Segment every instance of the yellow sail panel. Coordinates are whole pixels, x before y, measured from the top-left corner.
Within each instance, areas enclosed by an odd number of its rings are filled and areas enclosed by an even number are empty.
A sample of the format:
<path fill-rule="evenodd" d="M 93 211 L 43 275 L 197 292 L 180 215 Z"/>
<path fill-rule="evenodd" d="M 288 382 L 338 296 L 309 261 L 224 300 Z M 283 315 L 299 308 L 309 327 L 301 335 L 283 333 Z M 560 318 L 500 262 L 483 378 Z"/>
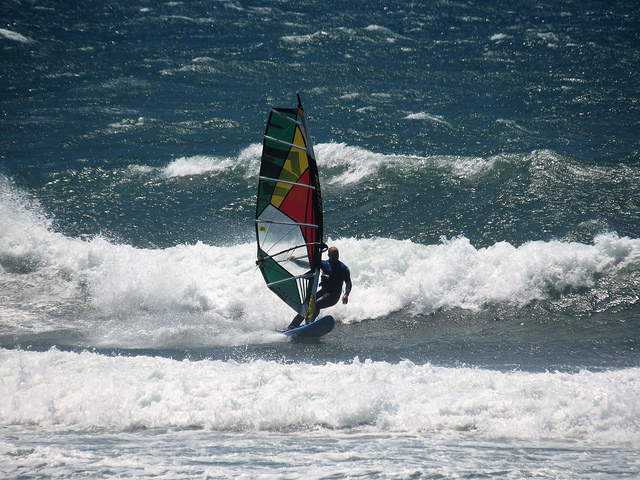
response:
<path fill-rule="evenodd" d="M 277 208 L 279 208 L 289 192 L 292 186 L 289 184 L 280 183 L 276 183 L 273 189 L 273 192 L 270 200 L 271 204 Z"/>
<path fill-rule="evenodd" d="M 294 182 L 298 182 L 303 173 L 309 168 L 309 161 L 305 150 L 299 150 L 292 147 L 283 165 L 280 177 L 283 180 Z M 274 188 L 274 191 L 271 198 L 271 202 L 275 207 L 279 208 L 292 187 L 292 185 L 283 183 L 277 183 Z"/>
<path fill-rule="evenodd" d="M 305 151 L 306 153 L 306 142 L 303 134 L 300 128 L 296 126 L 295 133 L 293 143 L 294 144 L 298 146 L 300 146 L 301 150 Z"/>

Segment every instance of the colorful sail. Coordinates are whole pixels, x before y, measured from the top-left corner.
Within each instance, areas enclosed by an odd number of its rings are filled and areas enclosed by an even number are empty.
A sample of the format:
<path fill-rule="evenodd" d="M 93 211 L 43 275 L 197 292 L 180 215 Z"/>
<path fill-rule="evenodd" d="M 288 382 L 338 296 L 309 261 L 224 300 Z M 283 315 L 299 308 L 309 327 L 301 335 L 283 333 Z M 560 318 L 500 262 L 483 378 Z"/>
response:
<path fill-rule="evenodd" d="M 321 253 L 323 248 L 323 221 L 319 177 L 312 144 L 308 134 L 304 112 L 298 95 L 298 108 L 274 108 L 270 111 L 264 136 L 259 179 L 255 222 L 258 248 L 257 263 L 269 288 L 298 313 L 309 319 L 315 309 L 315 298 L 320 272 Z"/>

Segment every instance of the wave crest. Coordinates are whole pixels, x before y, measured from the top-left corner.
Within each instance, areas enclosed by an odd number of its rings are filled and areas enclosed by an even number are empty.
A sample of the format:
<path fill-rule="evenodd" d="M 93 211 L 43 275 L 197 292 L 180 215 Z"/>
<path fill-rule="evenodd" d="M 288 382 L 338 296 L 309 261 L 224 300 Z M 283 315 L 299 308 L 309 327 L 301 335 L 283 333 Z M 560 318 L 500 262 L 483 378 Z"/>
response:
<path fill-rule="evenodd" d="M 404 361 L 397 364 L 355 360 L 348 363 L 292 364 L 258 360 L 243 363 L 216 361 L 180 361 L 156 357 L 109 357 L 92 353 L 7 351 L 0 349 L 0 378 L 4 379 L 0 405 L 3 411 L 1 425 L 29 424 L 51 429 L 127 431 L 133 428 L 203 428 L 215 431 L 308 431 L 323 428 L 350 430 L 354 428 L 372 432 L 439 433 L 456 436 L 472 430 L 476 437 L 484 439 L 544 440 L 573 438 L 587 443 L 625 445 L 638 439 L 638 367 L 611 372 L 547 373 L 501 372 L 472 368 L 447 368 Z"/>

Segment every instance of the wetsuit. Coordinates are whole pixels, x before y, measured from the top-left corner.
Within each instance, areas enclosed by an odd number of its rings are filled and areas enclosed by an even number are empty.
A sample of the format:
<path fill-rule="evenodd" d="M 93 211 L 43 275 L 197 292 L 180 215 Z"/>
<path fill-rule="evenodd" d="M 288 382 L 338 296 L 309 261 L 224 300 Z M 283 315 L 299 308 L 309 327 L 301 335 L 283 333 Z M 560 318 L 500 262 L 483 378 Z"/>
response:
<path fill-rule="evenodd" d="M 311 321 L 314 321 L 318 316 L 321 309 L 335 305 L 340 300 L 342 291 L 343 283 L 345 286 L 345 294 L 349 294 L 352 287 L 349 268 L 340 261 L 334 262 L 327 260 L 321 261 L 321 268 L 322 274 L 320 286 L 316 296 L 316 307 Z M 301 324 L 304 319 L 299 313 L 292 321 L 287 329 L 297 328 Z"/>

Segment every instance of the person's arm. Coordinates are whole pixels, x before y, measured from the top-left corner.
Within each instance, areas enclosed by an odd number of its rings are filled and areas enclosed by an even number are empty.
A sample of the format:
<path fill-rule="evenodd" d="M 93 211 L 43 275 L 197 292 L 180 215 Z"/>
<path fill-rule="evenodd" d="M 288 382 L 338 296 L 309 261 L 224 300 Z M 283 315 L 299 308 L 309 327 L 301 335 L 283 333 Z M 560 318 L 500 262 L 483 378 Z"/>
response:
<path fill-rule="evenodd" d="M 292 254 L 292 255 L 288 257 L 288 260 L 300 267 L 306 267 L 308 264 L 308 258 L 305 253 L 303 256 L 297 257 L 296 256 Z"/>
<path fill-rule="evenodd" d="M 352 288 L 352 283 L 350 277 L 350 273 L 349 269 L 345 265 L 345 293 L 342 298 L 342 300 L 343 304 L 347 304 L 348 300 L 349 294 Z"/>

